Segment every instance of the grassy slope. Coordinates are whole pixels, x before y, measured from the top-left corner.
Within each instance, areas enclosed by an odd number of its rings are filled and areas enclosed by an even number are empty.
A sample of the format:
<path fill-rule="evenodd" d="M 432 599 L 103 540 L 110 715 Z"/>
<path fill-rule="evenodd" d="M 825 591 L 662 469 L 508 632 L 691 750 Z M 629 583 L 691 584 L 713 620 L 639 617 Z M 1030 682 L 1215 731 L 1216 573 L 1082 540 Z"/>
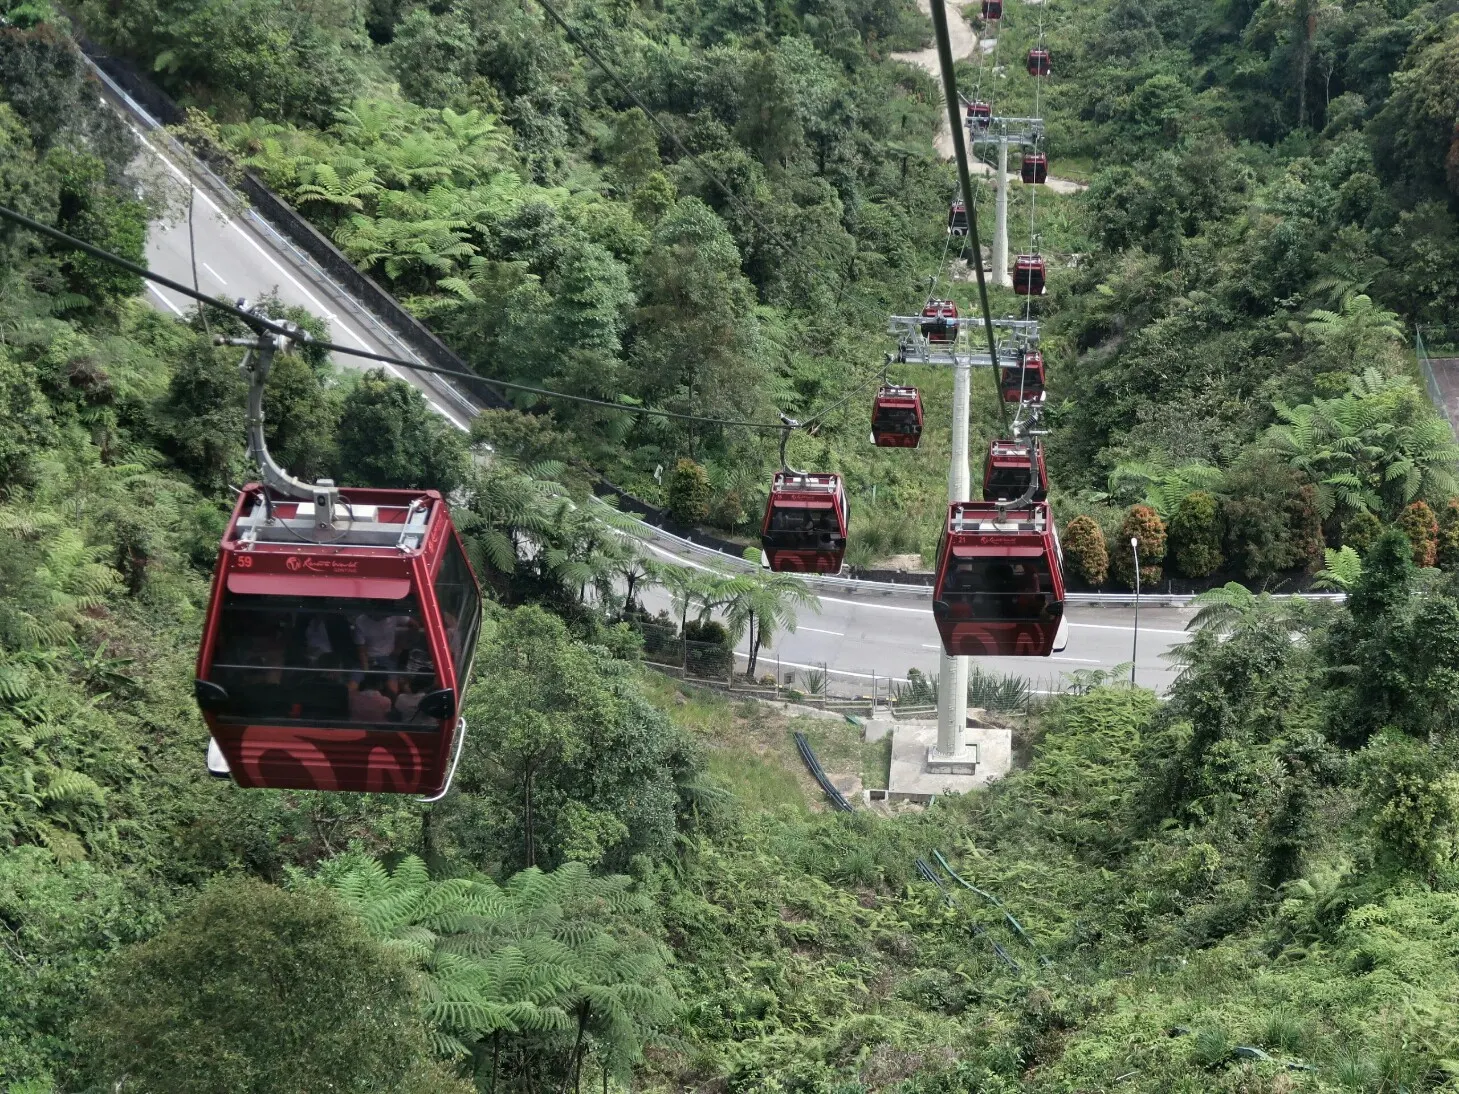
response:
<path fill-rule="evenodd" d="M 1060 701 L 1046 717 L 1033 763 L 987 793 L 941 800 L 932 810 L 893 818 L 807 812 L 805 776 L 774 719 L 701 695 L 667 706 L 680 725 L 713 735 L 714 769 L 734 789 L 746 812 L 732 833 L 699 844 L 680 870 L 659 880 L 687 1000 L 685 1052 L 658 1057 L 662 1086 L 680 1088 L 724 1075 L 733 1090 L 1061 1091 L 1382 1091 L 1439 1082 L 1455 1026 L 1445 1003 L 1459 976 L 1451 957 L 1459 897 L 1405 887 L 1372 893 L 1372 903 L 1334 931 L 1318 929 L 1324 882 L 1351 858 L 1351 803 L 1339 795 L 1323 807 L 1329 830 L 1310 850 L 1312 880 L 1295 886 L 1276 912 L 1224 934 L 1216 924 L 1250 899 L 1250 883 L 1211 846 L 1180 830 L 1136 835 L 1130 813 L 1142 727 L 1155 707 L 1149 694 L 1107 690 Z M 966 879 L 1000 898 L 1028 930 L 1048 966 L 981 897 L 959 891 L 951 909 L 912 870 L 912 860 L 940 848 Z M 994 939 L 1021 965 L 1015 973 L 994 954 Z M 821 752 L 850 757 L 850 742 Z"/>

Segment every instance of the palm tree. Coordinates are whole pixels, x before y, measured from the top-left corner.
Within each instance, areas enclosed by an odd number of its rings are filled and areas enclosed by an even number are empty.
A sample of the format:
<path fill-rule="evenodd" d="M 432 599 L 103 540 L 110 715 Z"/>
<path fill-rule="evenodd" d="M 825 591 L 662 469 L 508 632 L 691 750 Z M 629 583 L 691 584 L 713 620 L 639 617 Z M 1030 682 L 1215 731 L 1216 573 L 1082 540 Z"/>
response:
<path fill-rule="evenodd" d="M 375 937 L 413 962 L 423 977 L 422 1008 L 442 1056 L 474 1059 L 479 1080 L 495 1091 L 504 1061 L 532 1089 L 566 1089 L 579 1083 L 585 1056 L 596 1047 L 604 1070 L 622 1071 L 640 1059 L 643 1043 L 670 1020 L 676 1003 L 665 976 L 667 951 L 640 926 L 648 913 L 647 898 L 625 877 L 594 877 L 582 863 L 569 862 L 550 874 L 530 867 L 500 887 L 485 878 L 431 879 L 423 860 L 409 855 L 391 872 L 373 859 L 348 854 L 324 866 L 323 878 Z"/>
<path fill-rule="evenodd" d="M 1118 464 L 1107 478 L 1108 495 L 1123 502 L 1141 502 L 1153 508 L 1163 520 L 1168 521 L 1185 498 L 1193 492 L 1212 489 L 1219 484 L 1223 473 L 1217 468 L 1199 461 L 1191 461 L 1173 468 L 1159 462 L 1132 461 Z"/>
<path fill-rule="evenodd" d="M 799 576 L 787 573 L 771 573 L 758 570 L 750 574 L 733 578 L 724 584 L 726 619 L 732 639 L 736 643 L 748 632 L 750 639 L 748 650 L 747 675 L 753 679 L 760 649 L 770 648 L 779 630 L 795 633 L 797 623 L 797 609 L 807 607 L 819 614 L 820 601 Z"/>
<path fill-rule="evenodd" d="M 1325 567 L 1314 576 L 1313 587 L 1345 592 L 1350 591 L 1362 574 L 1362 560 L 1358 553 L 1350 546 L 1346 545 L 1337 550 L 1325 549 Z"/>
<path fill-rule="evenodd" d="M 690 608 L 701 600 L 710 587 L 706 572 L 685 566 L 667 565 L 660 574 L 660 585 L 669 592 L 673 609 L 677 615 L 681 635 L 686 625 Z"/>

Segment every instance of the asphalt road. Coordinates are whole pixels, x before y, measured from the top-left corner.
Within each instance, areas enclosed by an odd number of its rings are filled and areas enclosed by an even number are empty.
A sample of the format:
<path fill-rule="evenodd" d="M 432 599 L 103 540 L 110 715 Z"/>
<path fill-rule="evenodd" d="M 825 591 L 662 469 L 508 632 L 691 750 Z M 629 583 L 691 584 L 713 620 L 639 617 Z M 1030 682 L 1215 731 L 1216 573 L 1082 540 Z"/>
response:
<path fill-rule="evenodd" d="M 183 284 L 194 284 L 193 258 L 196 254 L 196 289 L 234 303 L 240 298 L 256 300 L 272 291 L 286 304 L 302 306 L 329 323 L 329 340 L 339 345 L 416 360 L 415 354 L 361 308 L 251 210 L 229 210 L 210 185 L 197 185 L 184 168 L 193 165 L 169 150 L 166 138 L 116 99 L 108 99 L 123 115 L 144 147 L 133 169 L 152 192 L 166 195 L 166 213 L 152 224 L 145 253 L 149 268 Z M 335 354 L 335 363 L 344 369 L 381 368 L 421 389 L 435 410 L 465 432 L 469 427 L 470 407 L 454 402 L 418 374 L 343 354 Z M 181 318 L 195 312 L 197 305 L 184 296 L 149 282 L 146 291 L 153 305 Z M 189 231 L 188 193 L 193 196 Z"/>
<path fill-rule="evenodd" d="M 800 611 L 795 633 L 781 633 L 771 651 L 761 651 L 757 675 L 775 672 L 778 657 L 782 672 L 827 669 L 837 691 L 870 693 L 872 679 L 905 681 L 909 667 L 934 675 L 938 668 L 939 639 L 928 600 L 880 598 L 862 601 L 822 594 L 820 612 Z M 1071 605 L 1065 610 L 1071 626 L 1067 649 L 1048 658 L 990 657 L 975 659 L 974 664 L 986 672 L 1025 677 L 1035 691 L 1053 691 L 1067 685 L 1069 674 L 1079 670 L 1110 669 L 1135 661 L 1136 683 L 1164 693 L 1177 673 L 1162 655 L 1190 638 L 1183 628 L 1192 613 L 1188 609 L 1143 607 L 1140 613 L 1137 652 L 1132 608 Z M 650 612 L 672 611 L 667 594 L 654 589 L 641 598 Z M 749 647 L 745 637 L 738 645 L 742 655 Z"/>
<path fill-rule="evenodd" d="M 251 211 L 230 212 L 208 186 L 195 186 L 176 155 L 165 154 L 166 140 L 117 100 L 145 147 L 137 167 L 154 188 L 169 192 L 168 213 L 152 225 L 146 252 L 150 268 L 184 284 L 192 284 L 195 245 L 198 285 L 203 292 L 229 299 L 256 298 L 274 290 L 284 302 L 302 306 L 329 322 L 332 342 L 411 359 L 413 354 Z M 828 595 L 821 596 L 821 613 L 803 612 L 796 633 L 781 635 L 773 650 L 761 653 L 762 672 L 772 671 L 778 656 L 782 672 L 826 667 L 842 691 L 861 680 L 869 693 L 872 677 L 905 679 L 908 668 L 936 672 L 939 640 L 926 597 Z M 1070 606 L 1071 635 L 1067 650 L 1050 658 L 979 658 L 976 663 L 987 671 L 1025 676 L 1036 690 L 1053 690 L 1063 675 L 1081 669 L 1109 669 L 1130 661 L 1134 636 L 1132 608 Z M 1141 612 L 1136 677 L 1139 684 L 1165 691 L 1175 674 L 1161 654 L 1182 641 L 1188 610 L 1148 607 Z M 436 410 L 464 431 L 469 425 L 469 412 L 413 372 L 384 367 L 422 390 Z M 154 306 L 181 318 L 196 306 L 177 293 L 149 284 L 146 292 Z M 704 565 L 704 554 L 686 556 L 680 546 L 668 543 L 654 549 L 694 565 Z M 666 595 L 654 591 L 645 599 L 652 610 L 669 607 Z M 345 355 L 336 355 L 341 368 L 377 367 Z M 194 193 L 191 244 L 186 209 L 189 189 Z"/>

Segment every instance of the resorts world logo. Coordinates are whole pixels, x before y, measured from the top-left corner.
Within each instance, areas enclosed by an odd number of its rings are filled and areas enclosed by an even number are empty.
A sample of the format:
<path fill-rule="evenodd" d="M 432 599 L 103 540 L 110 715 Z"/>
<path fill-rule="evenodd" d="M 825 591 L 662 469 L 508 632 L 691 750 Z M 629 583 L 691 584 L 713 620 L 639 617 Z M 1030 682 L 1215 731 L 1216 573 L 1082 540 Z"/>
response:
<path fill-rule="evenodd" d="M 290 555 L 285 562 L 286 568 L 292 572 L 303 570 L 313 573 L 346 574 L 356 574 L 358 569 L 358 560 L 326 559 L 308 559 Z"/>

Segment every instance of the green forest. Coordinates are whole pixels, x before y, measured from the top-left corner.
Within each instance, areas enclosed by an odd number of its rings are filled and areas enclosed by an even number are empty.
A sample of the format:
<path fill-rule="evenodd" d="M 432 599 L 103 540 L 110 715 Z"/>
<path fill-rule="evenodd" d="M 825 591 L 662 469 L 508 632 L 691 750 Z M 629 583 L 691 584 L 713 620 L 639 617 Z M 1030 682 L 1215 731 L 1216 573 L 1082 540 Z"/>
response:
<path fill-rule="evenodd" d="M 698 1090 L 754 1094 L 1459 1090 L 1459 452 L 1422 388 L 1414 338 L 1452 345 L 1459 314 L 1459 2 L 1008 0 L 999 102 L 1033 108 L 1020 60 L 1041 19 L 1056 65 L 1043 107 L 1053 173 L 1089 187 L 1037 199 L 1051 292 L 1035 304 L 1050 365 L 1050 472 L 1071 570 L 1090 585 L 1128 580 L 1106 542 L 1131 528 L 1169 547 L 1145 578 L 1243 578 L 1205 597 L 1167 695 L 1104 683 L 1050 698 L 1017 721 L 1017 768 L 993 787 L 895 814 L 828 812 L 789 741 L 804 730 L 828 765 L 868 765 L 855 728 L 685 688 L 644 665 L 632 589 L 682 581 L 680 625 L 777 626 L 801 593 L 753 584 L 712 595 L 638 557 L 623 518 L 585 490 L 594 471 L 730 533 L 752 527 L 777 456 L 771 438 L 554 401 L 483 415 L 465 438 L 434 416 L 421 393 L 379 371 L 342 373 L 308 346 L 277 359 L 266 405 L 270 449 L 298 475 L 445 491 L 490 601 L 465 713 L 472 727 L 452 794 L 434 806 L 395 796 L 245 790 L 209 778 L 191 680 L 211 571 L 236 485 L 248 480 L 244 396 L 232 319 L 159 313 L 130 274 L 6 226 L 0 238 L 0 1087 L 18 1094 Z M 621 73 L 672 141 L 529 0 L 81 0 L 0 0 L 0 203 L 138 262 L 160 200 L 128 174 L 139 146 L 99 96 L 71 38 L 74 26 L 130 57 L 192 112 L 184 136 L 252 167 L 486 376 L 712 417 L 807 415 L 845 400 L 791 455 L 848 478 L 858 564 L 933 548 L 944 498 L 951 379 L 934 369 L 894 368 L 924 390 L 931 424 L 915 453 L 867 446 L 869 389 L 881 376 L 887 314 L 921 306 L 931 277 L 971 312 L 975 289 L 945 267 L 953 170 L 933 152 L 941 102 L 933 79 L 890 55 L 929 43 L 930 21 L 893 0 L 691 0 L 563 6 L 571 27 Z M 1276 600 L 1263 586 L 1318 571 L 1345 602 Z M 990 388 L 974 405 L 981 438 L 997 427 Z M 319 318 L 265 300 L 267 313 L 321 331 Z M 677 140 L 733 190 L 734 200 L 682 156 Z M 964 62 L 964 87 L 996 78 Z"/>

